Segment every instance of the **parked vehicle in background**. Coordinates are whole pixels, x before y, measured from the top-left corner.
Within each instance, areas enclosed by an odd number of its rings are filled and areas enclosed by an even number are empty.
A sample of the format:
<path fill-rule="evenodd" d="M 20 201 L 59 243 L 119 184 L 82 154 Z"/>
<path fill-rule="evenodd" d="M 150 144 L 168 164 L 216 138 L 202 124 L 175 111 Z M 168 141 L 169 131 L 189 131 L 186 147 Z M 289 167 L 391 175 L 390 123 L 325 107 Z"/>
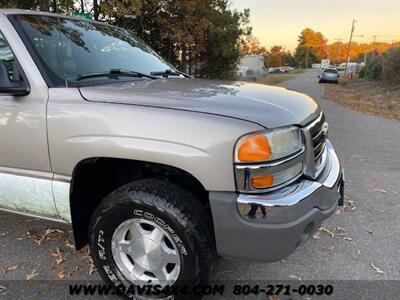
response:
<path fill-rule="evenodd" d="M 277 67 L 273 68 L 269 68 L 269 74 L 276 74 L 283 73 L 281 69 L 280 68 L 276 68 Z"/>
<path fill-rule="evenodd" d="M 240 60 L 238 66 L 238 74 L 239 78 L 252 76 L 253 77 L 258 78 L 266 74 L 266 71 L 264 63 L 264 56 L 262 55 L 244 55 Z M 242 70 L 246 70 L 243 73 Z M 251 72 L 246 71 L 251 70 Z M 247 73 L 251 73 L 251 74 L 247 74 Z"/>
<path fill-rule="evenodd" d="M 345 65 L 340 64 L 340 66 L 339 64 L 336 68 L 338 72 L 344 72 L 346 68 Z"/>
<path fill-rule="evenodd" d="M 293 68 L 289 66 L 282 66 L 284 67 L 280 67 L 281 71 L 284 73 L 289 73 L 295 68 Z"/>
<path fill-rule="evenodd" d="M 320 76 L 319 83 L 323 83 L 327 82 L 328 83 L 330 82 L 338 84 L 340 76 L 337 70 L 333 68 L 327 68 L 325 69 L 324 69 Z"/>
<path fill-rule="evenodd" d="M 268 73 L 273 74 L 275 73 L 276 74 L 282 73 L 283 74 L 289 73 L 293 71 L 294 69 L 293 67 L 287 66 L 284 66 L 280 67 L 272 67 L 268 69 Z"/>
<path fill-rule="evenodd" d="M 140 39 L 123 29 L 102 23 L 47 13 L 18 10 L 0 10 L 0 209 L 71 224 L 77 250 L 89 244 L 95 265 L 106 283 L 126 292 L 129 299 L 144 299 L 134 294 L 138 287 L 159 287 L 156 298 L 173 299 L 174 287 L 206 285 L 211 281 L 218 256 L 268 262 L 281 260 L 307 241 L 326 219 L 334 213 L 338 205 L 343 205 L 343 172 L 334 148 L 327 137 L 328 124 L 319 105 L 307 95 L 281 88 L 252 83 L 194 79 L 173 68 Z"/>

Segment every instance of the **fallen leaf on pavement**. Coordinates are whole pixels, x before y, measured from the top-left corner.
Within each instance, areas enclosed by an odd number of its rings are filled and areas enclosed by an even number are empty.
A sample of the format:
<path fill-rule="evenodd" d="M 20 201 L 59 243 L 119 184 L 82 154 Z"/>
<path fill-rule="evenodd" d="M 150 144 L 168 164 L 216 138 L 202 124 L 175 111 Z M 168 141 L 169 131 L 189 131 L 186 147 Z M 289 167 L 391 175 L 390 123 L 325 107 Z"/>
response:
<path fill-rule="evenodd" d="M 27 236 L 31 237 L 33 241 L 39 245 L 40 245 L 45 241 L 49 241 L 49 240 L 62 242 L 66 244 L 69 248 L 71 244 L 68 242 L 68 244 L 65 242 L 69 240 L 68 239 L 68 233 L 65 232 L 59 229 L 45 228 L 44 232 L 41 235 L 33 233 L 30 229 L 26 234 Z"/>
<path fill-rule="evenodd" d="M 389 193 L 387 191 L 382 189 L 375 188 L 371 191 L 376 192 L 385 193 Z"/>
<path fill-rule="evenodd" d="M 334 235 L 339 236 L 343 236 L 345 231 L 346 230 L 342 227 L 336 227 L 334 230 Z"/>
<path fill-rule="evenodd" d="M 46 228 L 45 233 L 43 234 L 48 235 L 52 233 L 64 233 L 64 231 L 57 229 Z"/>
<path fill-rule="evenodd" d="M 57 241 L 65 243 L 66 240 L 68 240 L 68 233 L 65 232 L 59 229 L 56 229 L 46 228 L 42 236 L 45 240 L 50 240 Z"/>
<path fill-rule="evenodd" d="M 55 257 L 55 260 L 53 264 L 55 264 L 55 266 L 58 266 L 65 261 L 63 254 L 63 252 L 57 247 L 55 248 L 50 250 L 52 256 Z"/>
<path fill-rule="evenodd" d="M 385 273 L 384 272 L 373 264 L 372 262 L 371 265 L 372 269 L 373 267 L 374 272 L 381 274 Z"/>
<path fill-rule="evenodd" d="M 4 269 L 5 274 L 6 273 L 10 272 L 14 272 L 19 267 L 18 263 L 17 265 L 10 267 Z"/>
<path fill-rule="evenodd" d="M 324 246 L 326 247 L 322 247 L 322 249 L 328 252 L 332 252 L 334 248 L 334 246 Z"/>
<path fill-rule="evenodd" d="M 289 278 L 292 279 L 300 280 L 301 281 L 302 280 L 301 277 L 300 277 L 296 275 L 293 274 L 289 275 Z"/>
<path fill-rule="evenodd" d="M 95 272 L 97 272 L 97 270 L 92 260 L 90 267 L 89 274 L 91 275 Z"/>
<path fill-rule="evenodd" d="M 43 241 L 43 238 L 38 236 L 39 235 L 34 234 L 31 230 L 27 230 L 29 231 L 25 234 L 28 236 L 36 243 L 37 243 L 40 247 Z"/>
<path fill-rule="evenodd" d="M 343 208 L 345 210 L 350 210 L 352 211 L 356 209 L 356 206 L 354 201 L 352 200 L 348 200 L 350 199 L 346 200 Z"/>
<path fill-rule="evenodd" d="M 91 275 L 98 270 L 96 268 L 93 261 L 93 260 L 91 256 L 90 250 L 91 249 L 87 246 L 80 250 L 81 255 L 82 254 L 83 259 L 89 262 L 90 267 L 89 274 Z"/>
<path fill-rule="evenodd" d="M 321 227 L 319 230 L 326 233 L 332 237 L 335 237 L 335 234 L 331 231 L 324 227 Z"/>
<path fill-rule="evenodd" d="M 315 233 L 312 237 L 314 240 L 319 240 L 320 238 L 320 232 L 319 231 Z"/>
<path fill-rule="evenodd" d="M 36 272 L 36 269 L 34 269 L 31 273 L 26 275 L 26 279 L 29 280 L 30 280 L 39 275 L 40 274 Z"/>
<path fill-rule="evenodd" d="M 82 253 L 82 258 L 86 260 L 86 259 L 90 259 L 91 258 L 90 249 L 88 246 L 86 246 L 80 250 L 81 255 Z"/>
<path fill-rule="evenodd" d="M 79 272 L 80 270 L 80 269 L 77 265 L 74 270 L 70 273 L 70 277 L 71 276 Z"/>
<path fill-rule="evenodd" d="M 0 285 L 0 296 L 3 295 L 7 294 L 9 292 L 7 288 L 7 287 Z"/>
<path fill-rule="evenodd" d="M 68 238 L 65 243 L 66 246 L 72 250 L 75 250 L 75 246 L 69 242 Z"/>
<path fill-rule="evenodd" d="M 63 270 L 63 271 L 60 272 L 56 274 L 58 278 L 63 279 L 64 279 L 70 276 L 69 275 L 69 274 Z"/>

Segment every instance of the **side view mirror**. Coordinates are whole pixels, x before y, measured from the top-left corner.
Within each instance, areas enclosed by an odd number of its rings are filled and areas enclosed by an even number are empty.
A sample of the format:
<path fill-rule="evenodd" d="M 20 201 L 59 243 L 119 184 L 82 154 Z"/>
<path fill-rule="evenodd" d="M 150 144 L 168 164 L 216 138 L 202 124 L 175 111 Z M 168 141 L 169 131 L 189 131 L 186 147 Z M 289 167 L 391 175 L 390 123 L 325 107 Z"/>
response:
<path fill-rule="evenodd" d="M 320 74 L 318 74 L 318 78 L 320 78 Z"/>
<path fill-rule="evenodd" d="M 19 81 L 15 80 L 10 80 L 9 75 L 7 69 L 3 63 L 0 63 L 0 95 L 3 94 L 13 95 L 17 96 L 21 96 L 29 94 L 30 90 L 26 83 L 22 80 Z"/>

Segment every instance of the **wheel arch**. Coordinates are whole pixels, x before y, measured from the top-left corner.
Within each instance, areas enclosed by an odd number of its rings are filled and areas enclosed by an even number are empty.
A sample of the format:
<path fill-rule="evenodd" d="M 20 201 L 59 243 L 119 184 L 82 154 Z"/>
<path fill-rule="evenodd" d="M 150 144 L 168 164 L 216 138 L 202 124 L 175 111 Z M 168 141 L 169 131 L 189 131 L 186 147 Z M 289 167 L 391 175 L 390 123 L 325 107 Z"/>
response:
<path fill-rule="evenodd" d="M 116 189 L 130 182 L 146 178 L 158 178 L 175 183 L 194 195 L 209 212 L 211 215 L 208 193 L 203 184 L 194 176 L 188 172 L 174 166 L 138 160 L 106 157 L 92 157 L 84 159 L 77 163 L 73 170 L 70 187 L 70 206 L 72 225 L 76 248 L 79 249 L 83 247 L 87 244 L 89 235 L 88 231 L 91 217 L 95 209 L 102 199 Z"/>

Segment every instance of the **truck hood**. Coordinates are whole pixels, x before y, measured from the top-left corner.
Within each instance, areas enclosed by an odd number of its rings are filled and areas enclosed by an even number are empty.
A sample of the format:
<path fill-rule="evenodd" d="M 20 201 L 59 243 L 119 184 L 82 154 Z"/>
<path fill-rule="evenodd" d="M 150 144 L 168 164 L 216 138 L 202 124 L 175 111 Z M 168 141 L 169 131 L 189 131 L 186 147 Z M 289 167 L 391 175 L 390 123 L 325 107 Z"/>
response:
<path fill-rule="evenodd" d="M 177 79 L 139 80 L 127 83 L 120 83 L 97 86 L 80 87 L 80 91 L 83 98 L 89 101 L 108 103 L 114 103 L 145 106 L 212 114 L 249 121 L 260 125 L 266 128 L 284 126 L 293 124 L 304 125 L 318 116 L 320 112 L 318 104 L 311 98 L 303 94 L 283 88 L 252 83 L 204 80 L 196 79 Z"/>

